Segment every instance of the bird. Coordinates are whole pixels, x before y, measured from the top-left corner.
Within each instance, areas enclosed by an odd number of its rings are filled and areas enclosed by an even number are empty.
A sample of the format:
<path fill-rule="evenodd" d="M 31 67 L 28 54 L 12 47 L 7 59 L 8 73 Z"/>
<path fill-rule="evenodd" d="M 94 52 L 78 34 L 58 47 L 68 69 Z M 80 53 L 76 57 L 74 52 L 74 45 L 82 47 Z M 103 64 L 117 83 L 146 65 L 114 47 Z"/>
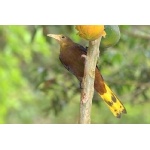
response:
<path fill-rule="evenodd" d="M 84 72 L 85 58 L 87 54 L 87 46 L 86 48 L 79 44 L 72 41 L 69 37 L 62 34 L 48 34 L 46 35 L 57 40 L 60 46 L 60 50 L 59 57 L 60 61 L 65 68 L 74 75 L 76 76 L 80 83 L 81 84 L 83 76 L 84 76 Z M 117 97 L 114 93 L 108 86 L 105 82 L 97 66 L 96 65 L 95 73 L 94 88 L 95 90 L 106 104 L 115 117 L 120 118 L 122 114 L 126 114 L 127 113 L 126 109 L 122 103 Z"/>

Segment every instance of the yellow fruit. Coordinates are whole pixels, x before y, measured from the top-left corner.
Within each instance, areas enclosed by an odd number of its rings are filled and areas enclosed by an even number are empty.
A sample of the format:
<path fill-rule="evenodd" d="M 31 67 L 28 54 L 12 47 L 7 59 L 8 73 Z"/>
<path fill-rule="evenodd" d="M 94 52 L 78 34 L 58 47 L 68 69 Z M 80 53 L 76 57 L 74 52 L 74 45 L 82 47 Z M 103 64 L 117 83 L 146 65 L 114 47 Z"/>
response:
<path fill-rule="evenodd" d="M 118 43 L 118 42 L 120 38 L 120 31 L 118 25 L 105 25 L 105 30 L 106 34 L 105 38 L 102 38 L 100 46 L 100 48 L 106 48 L 111 47 Z"/>
<path fill-rule="evenodd" d="M 104 25 L 76 25 L 76 29 L 79 31 L 78 34 L 79 36 L 85 39 L 90 41 L 95 40 L 101 36 L 105 36 L 106 34 L 104 30 Z"/>

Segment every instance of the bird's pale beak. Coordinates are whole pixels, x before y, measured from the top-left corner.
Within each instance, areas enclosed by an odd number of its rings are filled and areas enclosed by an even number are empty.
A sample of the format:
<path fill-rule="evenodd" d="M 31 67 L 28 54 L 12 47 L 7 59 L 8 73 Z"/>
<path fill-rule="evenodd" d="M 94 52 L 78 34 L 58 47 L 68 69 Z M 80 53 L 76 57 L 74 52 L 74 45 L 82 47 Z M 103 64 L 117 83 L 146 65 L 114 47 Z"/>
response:
<path fill-rule="evenodd" d="M 47 34 L 47 36 L 51 37 L 59 41 L 60 41 L 60 35 L 54 34 Z"/>

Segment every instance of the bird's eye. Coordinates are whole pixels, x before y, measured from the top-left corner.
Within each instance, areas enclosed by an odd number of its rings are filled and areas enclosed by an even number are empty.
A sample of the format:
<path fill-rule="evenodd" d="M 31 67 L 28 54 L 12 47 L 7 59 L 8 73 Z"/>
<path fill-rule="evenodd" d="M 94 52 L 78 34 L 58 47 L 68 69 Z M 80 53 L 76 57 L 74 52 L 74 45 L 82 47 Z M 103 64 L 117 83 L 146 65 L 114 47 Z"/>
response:
<path fill-rule="evenodd" d="M 65 38 L 65 36 L 62 36 L 62 38 Z"/>

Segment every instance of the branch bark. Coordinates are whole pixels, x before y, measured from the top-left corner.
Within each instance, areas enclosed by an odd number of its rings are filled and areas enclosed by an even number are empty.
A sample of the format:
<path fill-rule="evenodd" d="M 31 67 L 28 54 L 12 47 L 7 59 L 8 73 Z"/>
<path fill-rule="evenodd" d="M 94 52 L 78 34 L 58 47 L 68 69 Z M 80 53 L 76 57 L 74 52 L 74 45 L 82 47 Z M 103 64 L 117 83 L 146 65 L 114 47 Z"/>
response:
<path fill-rule="evenodd" d="M 89 41 L 89 45 L 86 58 L 85 59 L 84 77 L 83 77 L 81 85 L 82 88 L 81 93 L 80 110 L 80 124 L 90 124 L 91 121 L 90 116 L 91 112 L 92 102 L 94 91 L 94 86 L 95 74 L 95 70 L 96 66 L 100 51 L 99 50 L 100 43 L 101 39 L 101 37 L 93 41 Z"/>

